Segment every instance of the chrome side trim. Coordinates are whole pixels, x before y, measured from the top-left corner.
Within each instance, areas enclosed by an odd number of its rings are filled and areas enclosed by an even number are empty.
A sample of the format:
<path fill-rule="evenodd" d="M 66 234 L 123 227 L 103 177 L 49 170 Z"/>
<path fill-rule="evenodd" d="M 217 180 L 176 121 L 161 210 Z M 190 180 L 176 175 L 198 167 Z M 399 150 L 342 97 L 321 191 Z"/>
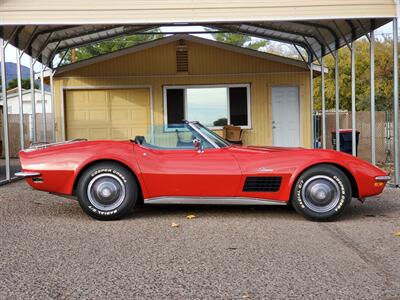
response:
<path fill-rule="evenodd" d="M 43 149 L 54 146 L 66 144 L 83 141 L 87 141 L 87 139 L 83 138 L 75 138 L 77 139 L 68 140 L 68 141 L 49 143 L 34 143 L 29 146 L 30 147 L 22 151 L 28 152 L 36 150 Z"/>
<path fill-rule="evenodd" d="M 145 204 L 191 204 L 198 205 L 196 204 L 217 205 L 287 205 L 287 203 L 283 201 L 264 199 L 257 198 L 239 197 L 191 197 L 171 196 L 166 197 L 159 197 L 143 199 Z"/>
<path fill-rule="evenodd" d="M 14 174 L 17 177 L 23 178 L 36 177 L 41 175 L 40 173 L 36 172 L 30 172 L 20 171 L 22 172 L 18 172 Z"/>

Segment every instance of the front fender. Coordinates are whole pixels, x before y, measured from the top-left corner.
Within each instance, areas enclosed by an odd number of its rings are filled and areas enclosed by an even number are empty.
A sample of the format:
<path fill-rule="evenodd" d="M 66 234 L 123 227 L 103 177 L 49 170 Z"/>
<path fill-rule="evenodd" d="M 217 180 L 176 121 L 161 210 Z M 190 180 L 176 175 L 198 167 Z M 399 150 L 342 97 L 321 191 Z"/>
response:
<path fill-rule="evenodd" d="M 328 164 L 333 165 L 345 171 L 346 175 L 351 176 L 350 180 L 352 184 L 357 190 L 356 197 L 361 198 L 376 195 L 382 192 L 384 185 L 376 185 L 375 177 L 387 175 L 386 173 L 368 162 L 348 154 L 331 150 L 309 150 L 314 152 L 314 158 L 302 162 L 293 173 L 290 180 L 290 186 L 292 187 L 298 177 L 306 170 L 314 166 L 322 164 Z"/>

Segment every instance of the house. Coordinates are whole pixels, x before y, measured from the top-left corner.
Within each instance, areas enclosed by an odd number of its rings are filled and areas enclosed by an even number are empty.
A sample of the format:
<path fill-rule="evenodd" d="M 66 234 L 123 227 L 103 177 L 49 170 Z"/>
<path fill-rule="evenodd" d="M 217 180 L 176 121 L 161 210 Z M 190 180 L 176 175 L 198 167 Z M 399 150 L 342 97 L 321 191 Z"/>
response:
<path fill-rule="evenodd" d="M 18 88 L 7 90 L 8 121 L 9 143 L 9 153 L 12 158 L 18 157 L 18 153 L 20 149 L 20 128 L 19 123 L 20 119 L 19 112 L 19 101 Z M 25 146 L 29 146 L 32 142 L 33 136 L 33 124 L 32 111 L 31 90 L 26 90 L 22 89 L 23 111 L 23 117 L 24 131 L 23 141 Z M 41 138 L 43 131 L 42 97 L 40 89 L 35 89 L 36 130 L 40 133 L 37 137 Z M 51 124 L 52 122 L 52 110 L 51 93 L 46 91 L 45 92 L 45 101 L 46 121 L 47 129 L 46 127 L 47 136 L 50 137 L 52 128 Z M 3 102 L 0 96 L 0 144 L 3 140 Z M 0 155 L 4 155 L 3 154 L 0 150 Z"/>
<path fill-rule="evenodd" d="M 8 114 L 19 114 L 19 102 L 18 89 L 14 88 L 7 91 Z M 23 89 L 22 91 L 23 109 L 23 114 L 31 114 L 32 112 L 31 90 L 27 90 Z M 42 98 L 40 89 L 35 89 L 35 109 L 37 114 L 42 112 Z M 46 91 L 45 92 L 45 109 L 47 114 L 52 113 L 51 102 L 51 93 Z M 3 106 L 3 102 L 0 96 L 0 105 Z"/>
<path fill-rule="evenodd" d="M 79 138 L 98 139 L 131 139 L 138 135 L 150 136 L 160 130 L 173 130 L 174 124 L 180 122 L 184 119 L 197 120 L 221 134 L 223 124 L 232 124 L 242 127 L 244 144 L 259 145 L 302 146 L 311 147 L 310 100 L 310 73 L 307 65 L 301 61 L 243 48 L 185 34 L 179 34 L 75 63 L 59 68 L 54 76 L 56 140 Z"/>

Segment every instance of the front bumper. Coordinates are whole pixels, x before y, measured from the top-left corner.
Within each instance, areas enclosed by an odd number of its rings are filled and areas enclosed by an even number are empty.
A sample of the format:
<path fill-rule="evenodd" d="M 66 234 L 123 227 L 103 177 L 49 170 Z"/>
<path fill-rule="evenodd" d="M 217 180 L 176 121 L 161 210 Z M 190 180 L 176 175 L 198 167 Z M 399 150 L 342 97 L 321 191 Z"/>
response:
<path fill-rule="evenodd" d="M 18 172 L 14 174 L 16 177 L 23 178 L 27 178 L 36 177 L 41 175 L 40 173 L 36 172 L 20 171 L 22 172 Z"/>

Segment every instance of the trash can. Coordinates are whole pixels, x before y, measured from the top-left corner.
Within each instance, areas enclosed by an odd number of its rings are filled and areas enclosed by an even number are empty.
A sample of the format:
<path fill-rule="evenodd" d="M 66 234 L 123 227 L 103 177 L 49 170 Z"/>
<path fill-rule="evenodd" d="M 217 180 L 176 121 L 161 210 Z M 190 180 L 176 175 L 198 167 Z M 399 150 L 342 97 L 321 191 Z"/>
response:
<path fill-rule="evenodd" d="M 340 129 L 339 131 L 340 145 L 340 151 L 345 153 L 352 154 L 352 130 L 350 129 Z M 332 130 L 332 140 L 333 148 L 336 149 L 336 130 Z M 360 131 L 359 130 L 356 130 L 356 156 L 358 152 L 358 150 L 359 139 Z"/>

